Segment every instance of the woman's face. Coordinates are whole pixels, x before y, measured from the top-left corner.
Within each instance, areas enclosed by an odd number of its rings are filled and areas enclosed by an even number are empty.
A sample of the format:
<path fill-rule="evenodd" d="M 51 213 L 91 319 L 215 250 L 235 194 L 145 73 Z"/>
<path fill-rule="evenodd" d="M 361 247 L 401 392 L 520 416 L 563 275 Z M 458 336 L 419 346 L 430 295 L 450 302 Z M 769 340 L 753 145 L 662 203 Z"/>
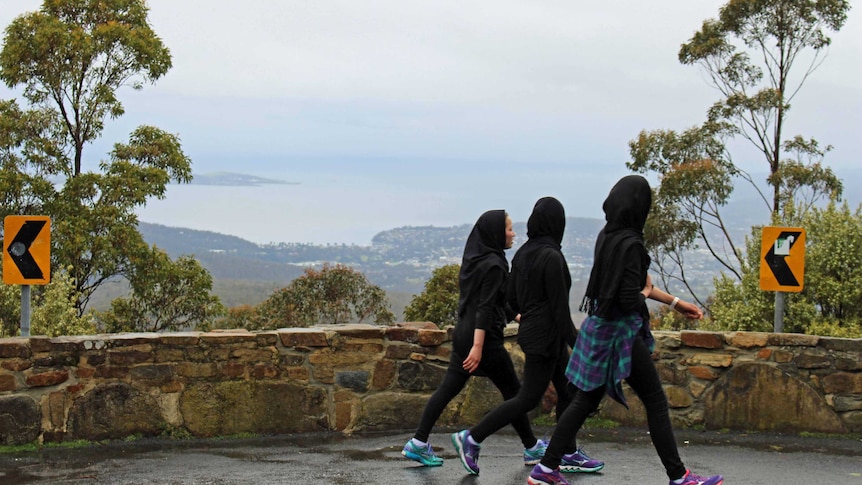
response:
<path fill-rule="evenodd" d="M 507 216 L 506 219 L 506 234 L 505 249 L 510 249 L 512 246 L 514 241 L 515 233 L 513 228 L 513 224 L 511 218 Z"/>

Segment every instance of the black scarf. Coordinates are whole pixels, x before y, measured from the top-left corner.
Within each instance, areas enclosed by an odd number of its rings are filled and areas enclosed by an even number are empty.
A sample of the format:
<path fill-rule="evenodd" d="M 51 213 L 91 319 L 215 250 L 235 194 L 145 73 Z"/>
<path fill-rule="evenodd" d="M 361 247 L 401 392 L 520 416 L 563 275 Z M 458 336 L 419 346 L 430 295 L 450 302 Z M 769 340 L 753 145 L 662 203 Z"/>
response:
<path fill-rule="evenodd" d="M 513 267 L 518 267 L 523 274 L 524 281 L 526 278 L 526 274 L 532 266 L 531 262 L 535 259 L 535 255 L 545 249 L 553 249 L 562 256 L 561 247 L 566 222 L 564 208 L 558 200 L 552 197 L 543 197 L 536 202 L 527 224 L 527 232 L 528 240 L 517 252 L 513 261 Z M 570 275 L 566 272 L 567 282 L 570 287 L 571 282 Z"/>
<path fill-rule="evenodd" d="M 626 252 L 634 245 L 644 245 L 643 230 L 651 205 L 652 195 L 648 182 L 642 176 L 632 175 L 621 178 L 612 189 L 602 206 L 606 216 L 606 224 L 597 237 L 594 255 L 594 262 L 585 294 L 579 310 L 592 315 L 606 316 L 616 298 L 622 276 L 625 269 L 622 263 Z"/>
<path fill-rule="evenodd" d="M 496 266 L 502 268 L 505 274 L 509 272 L 508 262 L 505 256 L 506 234 L 506 212 L 502 210 L 490 210 L 481 215 L 474 226 L 466 242 L 459 275 L 459 284 L 460 292 L 458 314 L 462 317 L 467 308 L 467 304 L 476 296 L 472 293 L 480 291 L 481 282 L 473 282 L 474 277 L 482 277 L 491 267 Z"/>

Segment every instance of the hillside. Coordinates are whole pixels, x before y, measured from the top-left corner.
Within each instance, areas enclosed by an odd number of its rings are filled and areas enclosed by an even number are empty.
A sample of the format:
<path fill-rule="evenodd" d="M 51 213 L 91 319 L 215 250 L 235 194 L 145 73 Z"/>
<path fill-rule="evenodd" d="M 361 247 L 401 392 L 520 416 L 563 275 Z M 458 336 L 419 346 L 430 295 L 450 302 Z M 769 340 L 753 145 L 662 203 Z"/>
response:
<path fill-rule="evenodd" d="M 425 282 L 435 268 L 447 264 L 460 262 L 464 242 L 471 228 L 469 224 L 450 227 L 425 226 L 396 228 L 378 233 L 368 246 L 338 244 L 322 245 L 287 243 L 260 245 L 236 237 L 213 232 L 171 227 L 141 222 L 138 227 L 146 241 L 163 249 L 173 258 L 183 255 L 193 255 L 214 277 L 214 291 L 227 306 L 259 303 L 275 289 L 282 287 L 301 274 L 308 266 L 318 266 L 324 263 L 342 263 L 364 273 L 371 282 L 387 290 L 397 314 L 409 301 L 411 296 L 422 291 Z M 569 218 L 563 247 L 575 280 L 587 278 L 594 239 L 603 222 L 597 219 Z M 515 230 L 521 242 L 526 232 L 525 223 L 515 223 Z M 511 258 L 517 246 L 517 245 L 508 253 Z"/>
<path fill-rule="evenodd" d="M 170 227 L 156 224 L 140 223 L 139 228 L 145 240 L 163 249 L 173 258 L 182 255 L 194 255 L 216 280 L 222 279 L 286 283 L 300 275 L 306 267 L 330 263 L 342 263 L 363 272 L 374 283 L 388 290 L 412 293 L 420 291 L 433 269 L 445 264 L 459 263 L 464 243 L 471 227 L 469 224 L 450 227 L 403 227 L 381 232 L 374 237 L 368 246 L 338 244 L 322 245 L 287 243 L 260 245 L 235 237 L 212 232 Z M 597 219 L 569 218 L 563 247 L 576 279 L 580 270 L 589 266 L 594 238 L 603 223 Z M 515 224 L 517 234 L 526 234 L 525 223 Z M 510 257 L 517 250 L 517 244 L 509 253 Z"/>

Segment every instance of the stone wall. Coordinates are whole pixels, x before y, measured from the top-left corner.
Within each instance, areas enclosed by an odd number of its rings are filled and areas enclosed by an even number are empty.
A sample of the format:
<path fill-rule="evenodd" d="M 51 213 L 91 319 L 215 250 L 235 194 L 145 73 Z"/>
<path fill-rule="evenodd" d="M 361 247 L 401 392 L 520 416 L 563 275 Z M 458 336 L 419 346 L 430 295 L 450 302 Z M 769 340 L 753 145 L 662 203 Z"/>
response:
<path fill-rule="evenodd" d="M 355 324 L 307 329 L 291 329 L 254 333 L 239 331 L 203 333 L 125 334 L 52 338 L 40 337 L 0 339 L 0 445 L 77 440 L 119 439 L 134 435 L 161 435 L 227 436 L 243 433 L 267 434 L 335 430 L 341 431 L 414 429 L 426 401 L 444 375 L 450 350 L 449 333 L 428 323 L 410 323 L 387 327 Z M 750 430 L 803 431 L 838 433 L 862 431 L 862 341 L 789 334 L 747 333 L 657 332 L 656 362 L 661 373 L 677 425 Z M 452 402 L 437 424 L 452 426 L 471 425 L 501 400 L 488 379 L 476 379 Z M 629 424 L 643 423 L 643 411 L 636 399 L 630 399 L 631 411 L 607 401 L 600 410 L 604 416 Z M 507 327 L 507 344 L 519 369 L 524 359 L 514 340 L 516 326 Z"/>

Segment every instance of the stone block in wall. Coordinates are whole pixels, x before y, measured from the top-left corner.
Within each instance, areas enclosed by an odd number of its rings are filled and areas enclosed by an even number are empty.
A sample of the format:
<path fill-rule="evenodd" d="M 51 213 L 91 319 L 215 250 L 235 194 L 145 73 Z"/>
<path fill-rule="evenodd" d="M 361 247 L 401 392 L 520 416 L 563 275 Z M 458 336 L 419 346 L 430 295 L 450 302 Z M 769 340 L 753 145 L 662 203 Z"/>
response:
<path fill-rule="evenodd" d="M 436 347 L 449 340 L 448 332 L 441 330 L 431 330 L 421 329 L 419 331 L 417 344 L 429 347 Z"/>
<path fill-rule="evenodd" d="M 369 324 L 350 323 L 348 324 L 341 324 L 328 326 L 328 328 L 335 332 L 339 337 L 348 338 L 382 341 L 389 327 Z"/>
<path fill-rule="evenodd" d="M 24 338 L 8 338 L 0 340 L 0 358 L 30 358 L 31 352 L 28 339 Z"/>
<path fill-rule="evenodd" d="M 414 353 L 422 349 L 419 347 L 414 345 L 399 343 L 390 343 L 386 348 L 384 355 L 385 358 L 396 360 L 403 360 L 409 358 Z"/>
<path fill-rule="evenodd" d="M 810 347 L 816 347 L 822 338 L 814 335 L 809 335 L 790 333 L 769 333 L 768 344 L 770 346 L 787 346 Z"/>
<path fill-rule="evenodd" d="M 733 332 L 728 335 L 728 343 L 732 346 L 745 349 L 760 347 L 764 347 L 768 345 L 769 337 L 769 333 L 761 332 Z"/>
<path fill-rule="evenodd" d="M 12 391 L 16 390 L 18 386 L 17 381 L 15 375 L 9 374 L 0 374 L 0 392 L 8 391 Z"/>
<path fill-rule="evenodd" d="M 671 331 L 652 331 L 653 335 L 656 341 L 656 349 L 675 350 L 681 348 L 682 344 L 679 332 Z"/>
<path fill-rule="evenodd" d="M 262 332 L 260 333 L 255 333 L 255 345 L 258 347 L 273 347 L 277 346 L 280 341 L 279 337 L 277 332 Z"/>
<path fill-rule="evenodd" d="M 833 396 L 832 403 L 834 409 L 839 412 L 852 411 L 862 411 L 862 397 L 848 396 L 839 395 L 841 396 Z"/>
<path fill-rule="evenodd" d="M 824 392 L 832 394 L 862 394 L 862 373 L 835 372 L 822 378 L 822 384 Z"/>
<path fill-rule="evenodd" d="M 53 355 L 51 354 L 36 354 L 31 359 L 31 364 L 35 367 L 75 367 L 78 363 L 78 354 L 64 352 Z"/>
<path fill-rule="evenodd" d="M 789 363 L 793 361 L 794 355 L 792 352 L 785 350 L 775 350 L 773 354 L 773 360 L 777 363 Z"/>
<path fill-rule="evenodd" d="M 165 333 L 159 334 L 159 342 L 162 346 L 171 347 L 178 347 L 182 348 L 189 347 L 194 347 L 198 345 L 201 339 L 201 334 L 198 332 L 178 332 Z"/>
<path fill-rule="evenodd" d="M 635 393 L 626 385 L 623 385 L 623 390 L 628 407 L 628 409 L 606 395 L 603 399 L 598 412 L 599 416 L 627 426 L 644 426 L 647 422 L 645 408 Z"/>
<path fill-rule="evenodd" d="M 699 365 L 720 368 L 725 368 L 730 367 L 733 363 L 733 355 L 722 353 L 696 353 L 684 359 L 684 364 L 689 365 Z"/>
<path fill-rule="evenodd" d="M 459 427 L 468 427 L 477 423 L 489 412 L 498 406 L 503 402 L 502 396 L 498 390 L 488 378 L 474 378 L 469 380 L 467 385 L 462 392 L 463 401 L 454 409 L 455 412 L 447 416 L 447 424 Z"/>
<path fill-rule="evenodd" d="M 0 397 L 0 445 L 21 445 L 33 442 L 37 439 L 41 432 L 42 414 L 38 405 L 31 397 L 21 395 Z"/>
<path fill-rule="evenodd" d="M 255 363 L 252 367 L 249 373 L 250 378 L 259 380 L 262 379 L 273 379 L 279 377 L 279 369 L 275 366 L 269 363 Z"/>
<path fill-rule="evenodd" d="M 69 379 L 69 372 L 64 369 L 62 370 L 51 370 L 42 372 L 36 371 L 26 377 L 25 382 L 27 386 L 32 388 L 39 387 L 48 387 L 61 384 Z"/>
<path fill-rule="evenodd" d="M 398 374 L 397 383 L 400 388 L 409 391 L 434 391 L 441 383 L 446 371 L 446 367 L 427 362 L 417 362 L 409 361 L 401 363 L 398 367 Z"/>
<path fill-rule="evenodd" d="M 834 353 L 835 367 L 837 370 L 846 371 L 858 371 L 862 370 L 862 351 L 858 352 L 843 352 L 839 351 Z"/>
<path fill-rule="evenodd" d="M 819 345 L 826 350 L 841 351 L 856 352 L 857 355 L 862 354 L 862 338 L 852 339 L 828 337 L 819 337 Z"/>
<path fill-rule="evenodd" d="M 822 369 L 832 367 L 832 359 L 827 355 L 821 352 L 807 351 L 803 351 L 794 357 L 793 362 L 799 369 Z"/>
<path fill-rule="evenodd" d="M 334 405 L 334 429 L 340 431 L 350 431 L 355 415 L 355 409 L 359 404 L 355 394 L 347 390 L 340 390 L 335 392 L 333 397 Z"/>
<path fill-rule="evenodd" d="M 35 354 L 41 353 L 62 354 L 76 354 L 84 349 L 81 337 L 56 337 L 32 336 L 30 339 L 30 349 Z"/>
<path fill-rule="evenodd" d="M 328 347 L 329 345 L 326 332 L 317 328 L 291 328 L 287 329 L 280 329 L 278 335 L 283 346 L 290 348 L 295 348 L 299 349 L 323 347 Z"/>
<path fill-rule="evenodd" d="M 65 413 L 67 405 L 72 398 L 73 394 L 69 393 L 65 390 L 61 390 L 50 393 L 47 400 L 47 414 L 49 422 L 50 422 L 49 429 L 65 429 Z"/>
<path fill-rule="evenodd" d="M 240 433 L 288 433 L 322 431 L 328 430 L 330 426 L 327 391 L 319 387 L 267 381 L 230 381 L 226 382 L 200 383 L 189 386 L 181 393 L 179 406 L 185 427 L 194 435 L 206 437 L 232 435 Z"/>
<path fill-rule="evenodd" d="M 691 394 L 683 387 L 679 386 L 664 386 L 664 390 L 668 400 L 669 407 L 672 409 L 683 408 L 687 408 L 692 406 L 693 402 Z"/>
<path fill-rule="evenodd" d="M 219 367 L 219 375 L 225 378 L 230 379 L 235 379 L 244 377 L 246 372 L 246 365 L 240 362 L 227 362 Z"/>
<path fill-rule="evenodd" d="M 256 335 L 243 329 L 230 329 L 229 331 L 217 332 L 210 332 L 201 334 L 200 338 L 202 343 L 215 347 L 224 345 L 231 346 L 240 346 L 255 347 L 257 339 Z"/>
<path fill-rule="evenodd" d="M 682 344 L 688 347 L 711 349 L 719 349 L 724 346 L 723 335 L 722 333 L 701 331 L 680 331 L 680 337 Z"/>
<path fill-rule="evenodd" d="M 841 433 L 847 431 L 843 423 L 821 395 L 808 384 L 770 364 L 749 362 L 736 365 L 727 371 L 702 397 L 704 408 L 704 425 L 709 429 L 733 429 L 781 432 L 794 432 L 801 429 L 829 433 Z"/>
<path fill-rule="evenodd" d="M 229 355 L 229 359 L 245 363 L 274 362 L 278 360 L 278 354 L 276 349 L 274 347 L 270 348 L 240 348 L 232 349 Z"/>
<path fill-rule="evenodd" d="M 382 359 L 375 364 L 372 376 L 372 382 L 371 384 L 372 390 L 379 391 L 387 389 L 394 383 L 396 372 L 396 362 L 390 359 Z"/>
<path fill-rule="evenodd" d="M 101 340 L 112 348 L 134 347 L 144 345 L 149 345 L 160 341 L 160 334 L 154 332 L 150 333 L 141 332 L 139 333 L 131 333 L 109 334 L 104 336 L 105 338 Z M 100 348 L 98 343 L 96 343 L 94 348 Z"/>
<path fill-rule="evenodd" d="M 430 394 L 419 394 L 395 392 L 384 392 L 369 395 L 361 400 L 360 410 L 355 421 L 354 430 L 413 430 L 418 424 L 420 418 Z"/>
<path fill-rule="evenodd" d="M 308 361 L 312 366 L 313 377 L 323 383 L 332 384 L 334 381 L 336 373 L 345 370 L 359 370 L 366 366 L 370 366 L 380 358 L 380 354 L 370 354 L 359 352 L 339 352 L 331 348 L 327 348 L 313 351 L 308 357 Z"/>
<path fill-rule="evenodd" d="M 386 328 L 386 336 L 389 341 L 394 342 L 402 342 L 417 343 L 419 339 L 419 330 L 423 329 L 428 330 L 439 330 L 438 326 L 432 322 L 398 322 Z"/>
<path fill-rule="evenodd" d="M 291 367 L 283 369 L 283 377 L 287 379 L 288 381 L 298 383 L 302 383 L 306 384 L 310 382 L 310 373 L 308 369 L 304 367 Z"/>
<path fill-rule="evenodd" d="M 156 364 L 152 365 L 141 365 L 130 369 L 129 374 L 132 382 L 138 382 L 145 386 L 156 387 L 166 384 L 174 379 L 174 367 L 169 364 Z"/>
<path fill-rule="evenodd" d="M 858 432 L 862 431 L 862 411 L 853 411 L 851 412 L 843 413 L 842 418 L 852 432 Z"/>
<path fill-rule="evenodd" d="M 656 368 L 659 374 L 661 382 L 669 384 L 673 384 L 677 385 L 682 384 L 687 381 L 687 375 L 686 368 L 679 366 L 674 362 L 667 363 L 656 363 Z"/>
<path fill-rule="evenodd" d="M 205 363 L 187 362 L 182 362 L 175 365 L 175 370 L 176 374 L 182 377 L 190 378 L 194 379 L 214 377 L 219 374 L 218 364 L 214 363 L 204 362 Z"/>
<path fill-rule="evenodd" d="M 369 378 L 370 376 L 368 371 L 356 370 L 358 371 L 342 371 L 335 374 L 335 384 L 343 388 L 349 389 L 355 392 L 364 393 L 368 391 Z"/>
<path fill-rule="evenodd" d="M 713 367 L 697 365 L 688 367 L 688 371 L 693 377 L 704 380 L 713 381 L 717 379 L 720 375 Z"/>
<path fill-rule="evenodd" d="M 382 342 L 375 342 L 361 341 L 353 339 L 340 339 L 338 343 L 333 346 L 336 351 L 343 352 L 353 352 L 371 354 L 380 354 L 384 352 L 385 348 Z"/>
<path fill-rule="evenodd" d="M 32 364 L 29 359 L 17 358 L 11 358 L 7 359 L 3 359 L 0 363 L 0 368 L 15 372 L 18 372 L 32 367 Z"/>
<path fill-rule="evenodd" d="M 155 357 L 152 347 L 148 345 L 135 348 L 131 348 L 127 347 L 120 350 L 111 350 L 107 352 L 109 365 L 118 366 L 128 366 L 137 364 L 153 362 Z"/>
<path fill-rule="evenodd" d="M 155 399 L 145 392 L 140 391 L 125 383 L 112 383 L 96 387 L 72 402 L 67 421 L 67 438 L 97 441 L 107 439 L 119 439 L 131 435 L 140 434 L 152 436 L 161 433 L 165 428 L 165 422 L 160 413 L 160 409 Z"/>
<path fill-rule="evenodd" d="M 182 349 L 176 348 L 160 348 L 155 350 L 154 355 L 154 362 L 157 363 L 176 362 L 185 360 L 185 356 Z"/>

